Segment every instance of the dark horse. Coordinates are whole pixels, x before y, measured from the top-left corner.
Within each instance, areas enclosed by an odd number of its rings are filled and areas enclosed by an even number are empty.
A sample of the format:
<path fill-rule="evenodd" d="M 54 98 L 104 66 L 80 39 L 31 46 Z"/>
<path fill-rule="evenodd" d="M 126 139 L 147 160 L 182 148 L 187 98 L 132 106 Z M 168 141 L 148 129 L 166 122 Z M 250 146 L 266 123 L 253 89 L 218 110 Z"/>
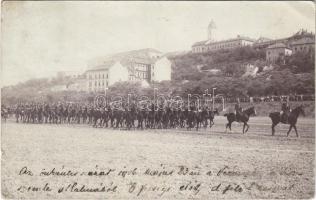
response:
<path fill-rule="evenodd" d="M 5 122 L 6 122 L 6 121 L 8 117 L 8 110 L 4 108 L 2 108 L 1 111 L 1 118 L 3 118 Z"/>
<path fill-rule="evenodd" d="M 286 122 L 282 120 L 281 121 L 281 117 L 280 112 L 274 112 L 269 114 L 270 119 L 271 117 L 272 123 L 272 136 L 274 136 L 275 131 L 274 127 L 279 123 L 290 124 L 289 131 L 288 129 L 287 135 L 288 137 L 292 127 L 293 127 L 296 133 L 296 136 L 299 137 L 296 126 L 297 120 L 300 114 L 306 115 L 305 114 L 303 108 L 303 106 L 301 105 L 292 110 L 289 115 L 288 118 L 287 122 Z"/>
<path fill-rule="evenodd" d="M 226 125 L 226 131 L 227 131 L 228 126 L 231 132 L 231 124 L 235 121 L 244 123 L 243 128 L 243 133 L 247 132 L 249 128 L 249 125 L 246 123 L 249 121 L 250 115 L 256 115 L 256 112 L 254 107 L 251 107 L 246 110 L 241 112 L 240 113 L 239 120 L 237 121 L 235 113 L 228 113 L 223 115 L 227 117 L 228 123 Z M 247 127 L 245 131 L 245 129 L 246 125 Z"/>

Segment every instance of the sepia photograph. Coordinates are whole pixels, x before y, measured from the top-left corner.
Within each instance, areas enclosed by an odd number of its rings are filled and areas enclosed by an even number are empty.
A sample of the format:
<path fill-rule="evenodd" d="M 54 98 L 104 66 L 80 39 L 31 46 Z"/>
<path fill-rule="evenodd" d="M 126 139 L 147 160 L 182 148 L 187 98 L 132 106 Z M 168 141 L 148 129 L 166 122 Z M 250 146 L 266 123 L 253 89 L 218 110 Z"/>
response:
<path fill-rule="evenodd" d="M 181 200 L 187 199 L 314 199 L 315 193 L 315 3 L 310 1 L 86 1 L 2 1 L 1 8 L 1 199 L 155 199 Z"/>

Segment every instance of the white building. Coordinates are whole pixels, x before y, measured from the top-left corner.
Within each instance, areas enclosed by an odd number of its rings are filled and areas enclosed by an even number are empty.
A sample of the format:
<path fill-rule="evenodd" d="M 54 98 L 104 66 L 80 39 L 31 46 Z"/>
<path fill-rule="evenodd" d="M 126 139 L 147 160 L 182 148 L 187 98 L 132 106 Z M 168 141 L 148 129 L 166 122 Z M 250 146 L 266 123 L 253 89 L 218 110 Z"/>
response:
<path fill-rule="evenodd" d="M 140 49 L 142 50 L 137 50 L 119 53 L 101 58 L 97 58 L 90 62 L 90 68 L 86 71 L 87 85 L 88 91 L 92 92 L 96 92 L 103 91 L 108 87 L 119 81 L 137 81 L 150 83 L 153 81 L 158 81 L 171 80 L 171 62 L 160 52 L 156 50 L 152 49 Z"/>
<path fill-rule="evenodd" d="M 107 61 L 109 62 L 104 62 L 104 64 L 93 67 L 86 71 L 87 86 L 87 90 L 91 92 L 98 92 L 103 91 L 111 85 L 119 81 L 127 81 L 128 79 L 128 69 L 122 65 L 119 61 Z"/>
<path fill-rule="evenodd" d="M 207 40 L 198 42 L 192 45 L 192 52 L 195 53 L 200 53 L 212 51 L 216 51 L 224 49 L 231 49 L 238 48 L 246 46 L 252 46 L 254 42 L 254 40 L 250 38 L 238 35 L 236 38 L 226 40 L 216 41 Z"/>
<path fill-rule="evenodd" d="M 171 80 L 171 62 L 167 57 L 163 57 L 158 59 L 154 62 L 152 73 L 151 77 L 152 77 L 151 81 L 158 81 L 158 82 L 166 80 Z"/>

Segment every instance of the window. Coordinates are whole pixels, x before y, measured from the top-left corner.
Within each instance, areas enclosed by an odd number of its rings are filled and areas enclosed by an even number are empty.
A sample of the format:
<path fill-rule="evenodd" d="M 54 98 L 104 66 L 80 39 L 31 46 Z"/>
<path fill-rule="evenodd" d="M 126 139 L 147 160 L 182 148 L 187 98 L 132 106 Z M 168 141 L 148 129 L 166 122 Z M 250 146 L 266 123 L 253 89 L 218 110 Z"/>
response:
<path fill-rule="evenodd" d="M 104 79 L 104 74 L 102 74 L 102 78 Z"/>
<path fill-rule="evenodd" d="M 104 79 L 102 82 L 102 86 L 104 86 Z"/>
<path fill-rule="evenodd" d="M 93 86 L 92 85 L 92 82 L 89 82 L 89 87 Z"/>
<path fill-rule="evenodd" d="M 95 86 L 97 86 L 97 81 L 95 81 Z"/>
<path fill-rule="evenodd" d="M 108 73 L 106 76 L 107 80 L 108 78 Z"/>

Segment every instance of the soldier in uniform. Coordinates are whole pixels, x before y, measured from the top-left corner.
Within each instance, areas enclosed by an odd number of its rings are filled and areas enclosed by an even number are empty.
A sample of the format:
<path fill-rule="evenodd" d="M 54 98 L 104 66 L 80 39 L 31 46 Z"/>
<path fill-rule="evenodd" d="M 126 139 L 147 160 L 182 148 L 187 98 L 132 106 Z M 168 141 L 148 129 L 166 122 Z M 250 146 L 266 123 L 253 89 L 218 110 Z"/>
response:
<path fill-rule="evenodd" d="M 288 117 L 290 113 L 290 105 L 289 107 L 288 102 L 284 102 L 283 104 L 282 102 L 282 105 L 280 114 L 281 122 L 286 123 L 288 123 Z"/>
<path fill-rule="evenodd" d="M 240 117 L 241 115 L 242 109 L 239 102 L 235 104 L 235 109 L 236 121 L 239 122 L 240 121 Z"/>

